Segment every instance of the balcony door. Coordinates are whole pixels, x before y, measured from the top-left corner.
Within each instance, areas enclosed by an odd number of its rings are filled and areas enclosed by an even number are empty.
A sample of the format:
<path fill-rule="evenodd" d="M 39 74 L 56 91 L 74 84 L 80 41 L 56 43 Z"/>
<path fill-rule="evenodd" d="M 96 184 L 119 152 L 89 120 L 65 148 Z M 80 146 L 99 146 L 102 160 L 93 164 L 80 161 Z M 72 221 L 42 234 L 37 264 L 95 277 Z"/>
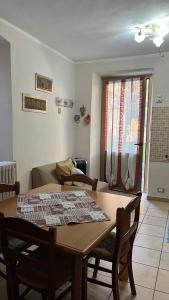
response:
<path fill-rule="evenodd" d="M 147 113 L 146 106 L 147 108 L 147 100 L 148 78 L 143 76 L 138 76 L 138 77 L 110 79 L 111 80 L 104 80 L 103 105 L 104 109 L 103 124 L 103 146 L 102 165 L 104 165 L 104 180 L 107 181 L 112 189 L 116 188 L 124 191 L 133 192 L 141 189 L 144 175 L 143 169 L 145 168 L 144 161 L 145 146 L 146 120 L 145 116 Z"/>

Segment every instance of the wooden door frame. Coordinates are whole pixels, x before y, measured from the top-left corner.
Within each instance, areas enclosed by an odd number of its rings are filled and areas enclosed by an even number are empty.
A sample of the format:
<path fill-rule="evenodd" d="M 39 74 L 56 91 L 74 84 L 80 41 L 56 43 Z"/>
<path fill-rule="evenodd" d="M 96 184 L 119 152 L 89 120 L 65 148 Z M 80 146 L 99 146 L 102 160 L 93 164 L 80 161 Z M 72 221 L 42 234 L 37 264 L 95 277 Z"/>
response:
<path fill-rule="evenodd" d="M 151 127 L 152 109 L 152 85 L 153 83 L 152 74 L 148 76 L 147 75 L 146 79 L 149 79 L 148 93 L 147 106 L 147 113 L 146 130 L 146 137 L 145 141 L 146 143 L 145 158 L 145 162 L 144 181 L 143 191 L 141 192 L 147 193 L 148 191 L 148 183 L 149 167 L 150 149 L 150 145 L 151 131 Z"/>

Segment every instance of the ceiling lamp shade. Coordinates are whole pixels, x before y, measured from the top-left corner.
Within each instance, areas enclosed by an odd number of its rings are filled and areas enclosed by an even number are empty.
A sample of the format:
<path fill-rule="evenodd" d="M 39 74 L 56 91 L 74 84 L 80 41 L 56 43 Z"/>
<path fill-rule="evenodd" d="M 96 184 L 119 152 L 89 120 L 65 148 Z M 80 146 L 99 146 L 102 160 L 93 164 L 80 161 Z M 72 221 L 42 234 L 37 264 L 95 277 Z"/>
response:
<path fill-rule="evenodd" d="M 135 41 L 139 43 L 142 43 L 140 42 L 144 41 L 145 37 L 145 33 L 140 29 L 137 33 L 136 31 L 135 37 Z"/>
<path fill-rule="evenodd" d="M 161 45 L 164 41 L 163 37 L 159 36 L 155 36 L 157 37 L 154 37 L 153 42 L 156 46 L 156 47 L 160 47 Z"/>
<path fill-rule="evenodd" d="M 148 24 L 144 26 L 136 27 L 135 37 L 134 37 L 136 42 L 140 43 L 144 41 L 147 38 L 153 41 L 153 43 L 157 46 L 155 47 L 160 47 L 164 41 L 164 37 L 169 33 L 169 26 L 168 26 L 165 24 L 161 24 L 151 23 L 153 24 Z"/>

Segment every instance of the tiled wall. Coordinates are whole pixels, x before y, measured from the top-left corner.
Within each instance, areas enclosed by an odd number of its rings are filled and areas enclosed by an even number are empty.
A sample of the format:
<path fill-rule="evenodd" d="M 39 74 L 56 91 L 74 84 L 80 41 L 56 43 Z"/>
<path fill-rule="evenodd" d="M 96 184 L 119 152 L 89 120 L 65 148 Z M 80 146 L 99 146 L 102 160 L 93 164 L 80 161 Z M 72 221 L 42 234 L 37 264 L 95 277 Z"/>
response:
<path fill-rule="evenodd" d="M 167 161 L 166 157 L 165 159 L 165 155 L 169 155 L 169 107 L 153 107 L 152 114 L 151 138 L 150 157 L 150 161 Z"/>

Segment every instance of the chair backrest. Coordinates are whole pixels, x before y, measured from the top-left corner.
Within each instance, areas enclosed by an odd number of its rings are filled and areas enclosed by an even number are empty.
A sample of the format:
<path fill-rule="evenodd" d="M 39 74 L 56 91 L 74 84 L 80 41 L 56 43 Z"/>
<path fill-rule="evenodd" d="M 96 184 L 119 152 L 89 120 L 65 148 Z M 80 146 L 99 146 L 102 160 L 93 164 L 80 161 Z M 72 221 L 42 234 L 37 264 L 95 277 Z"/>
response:
<path fill-rule="evenodd" d="M 17 180 L 17 182 L 14 182 L 16 183 L 12 185 L 10 184 L 0 184 L 0 193 L 12 192 L 12 191 L 16 193 L 14 194 L 18 195 L 20 192 L 20 184 Z"/>
<path fill-rule="evenodd" d="M 132 250 L 136 233 L 137 231 L 139 221 L 140 209 L 140 203 L 142 194 L 139 192 L 135 198 L 131 201 L 129 203 L 125 208 L 118 208 L 116 214 L 116 244 L 114 254 L 114 261 L 118 262 L 123 256 L 133 252 L 132 251 Z M 125 230 L 126 226 L 128 227 L 127 231 Z"/>
<path fill-rule="evenodd" d="M 40 228 L 37 226 L 25 220 L 19 218 L 9 217 L 4 218 L 3 214 L 0 214 L 0 220 L 1 242 L 2 252 L 5 260 L 9 263 L 13 263 L 17 262 L 29 264 L 32 268 L 37 269 L 43 273 L 45 272 L 47 275 L 47 284 L 52 285 L 55 275 L 56 261 L 55 263 L 56 251 L 55 247 L 56 233 L 56 229 L 50 227 L 48 231 Z M 39 260 L 38 258 L 32 257 L 23 252 L 16 248 L 11 248 L 10 245 L 8 237 L 18 239 L 26 242 L 27 243 L 35 245 L 39 247 L 43 250 L 44 249 L 47 253 L 47 257 L 43 260 Z"/>
<path fill-rule="evenodd" d="M 93 191 L 96 191 L 97 187 L 97 185 L 98 179 L 92 179 L 89 177 L 83 174 L 71 174 L 73 175 L 64 176 L 66 175 L 61 175 L 61 183 L 63 186 L 65 182 L 79 182 L 84 183 L 91 186 Z"/>

